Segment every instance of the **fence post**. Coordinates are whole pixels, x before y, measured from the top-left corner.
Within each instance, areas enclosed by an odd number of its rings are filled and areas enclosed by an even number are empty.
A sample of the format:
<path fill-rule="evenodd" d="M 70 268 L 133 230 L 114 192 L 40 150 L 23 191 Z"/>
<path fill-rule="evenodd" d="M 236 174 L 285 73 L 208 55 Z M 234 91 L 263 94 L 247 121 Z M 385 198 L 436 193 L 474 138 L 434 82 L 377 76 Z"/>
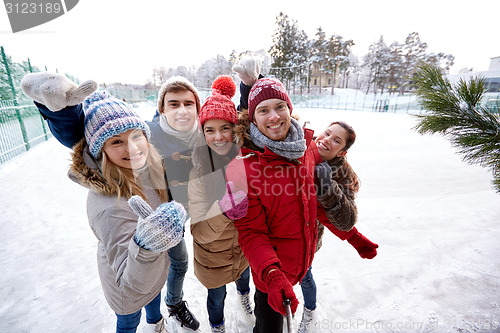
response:
<path fill-rule="evenodd" d="M 30 150 L 30 146 L 25 126 L 21 116 L 20 110 L 21 109 L 17 108 L 18 104 L 16 97 L 16 93 L 12 78 L 9 67 L 7 61 L 3 46 L 1 48 L 1 54 L 2 58 L 8 78 L 8 79 L 12 92 L 13 99 L 17 117 L 19 121 L 22 134 L 25 145 L 26 150 Z"/>
<path fill-rule="evenodd" d="M 39 113 L 42 126 L 43 132 L 44 132 L 45 140 L 46 141 L 48 140 L 48 136 L 47 131 L 45 126 L 45 122 L 41 114 L 40 115 Z M 33 73 L 33 70 L 30 61 L 29 57 L 28 60 L 29 73 Z"/>

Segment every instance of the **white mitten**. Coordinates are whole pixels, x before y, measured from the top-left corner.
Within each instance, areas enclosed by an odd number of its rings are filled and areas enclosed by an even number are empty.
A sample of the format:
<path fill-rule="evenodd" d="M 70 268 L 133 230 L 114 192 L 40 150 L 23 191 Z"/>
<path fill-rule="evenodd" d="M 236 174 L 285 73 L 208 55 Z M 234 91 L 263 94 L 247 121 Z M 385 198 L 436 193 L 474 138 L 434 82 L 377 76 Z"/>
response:
<path fill-rule="evenodd" d="M 261 63 L 261 59 L 258 57 L 249 56 L 245 56 L 240 60 L 239 64 L 233 66 L 233 71 L 237 72 L 242 82 L 246 85 L 252 87 L 258 79 L 260 72 Z"/>
<path fill-rule="evenodd" d="M 44 72 L 26 74 L 21 81 L 21 87 L 25 95 L 37 102 L 42 104 L 52 111 L 59 111 L 67 106 L 76 105 L 83 102 L 85 98 L 97 89 L 97 83 L 91 80 L 86 81 L 79 86 L 70 80 L 64 75 Z"/>

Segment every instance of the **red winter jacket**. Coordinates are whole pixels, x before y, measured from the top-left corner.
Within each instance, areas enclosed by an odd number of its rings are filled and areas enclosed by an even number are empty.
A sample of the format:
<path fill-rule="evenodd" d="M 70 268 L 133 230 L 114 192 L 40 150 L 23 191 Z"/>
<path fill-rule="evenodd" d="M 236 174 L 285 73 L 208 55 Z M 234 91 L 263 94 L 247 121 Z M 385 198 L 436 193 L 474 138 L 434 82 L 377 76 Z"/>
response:
<path fill-rule="evenodd" d="M 269 269 L 279 267 L 293 286 L 302 279 L 313 261 L 317 238 L 317 202 L 314 184 L 314 176 L 315 164 L 322 162 L 313 139 L 313 131 L 306 128 L 305 133 L 307 148 L 303 157 L 295 161 L 291 161 L 272 152 L 266 148 L 264 152 L 256 147 L 236 130 L 237 139 L 244 142 L 239 156 L 229 164 L 226 172 L 227 180 L 233 181 L 237 188 L 244 190 L 248 193 L 249 204 L 247 216 L 234 222 L 239 234 L 239 243 L 251 267 L 255 286 L 261 291 L 267 293 L 267 286 L 263 281 Z"/>

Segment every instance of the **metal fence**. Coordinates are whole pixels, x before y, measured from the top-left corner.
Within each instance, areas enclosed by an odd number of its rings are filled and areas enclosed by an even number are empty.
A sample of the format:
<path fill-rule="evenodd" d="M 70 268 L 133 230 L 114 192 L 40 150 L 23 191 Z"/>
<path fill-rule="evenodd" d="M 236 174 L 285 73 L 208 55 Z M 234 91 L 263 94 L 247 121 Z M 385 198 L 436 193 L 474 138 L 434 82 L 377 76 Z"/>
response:
<path fill-rule="evenodd" d="M 52 137 L 46 121 L 42 117 L 37 108 L 33 103 L 19 100 L 0 100 L 0 165 L 25 152 L 37 144 L 45 141 Z M 147 96 L 139 96 L 134 100 L 131 95 L 115 89 L 112 93 L 116 94 L 120 98 L 127 98 L 127 102 L 132 103 L 142 101 L 148 101 L 154 103 L 151 105 L 156 105 L 156 95 L 151 93 Z M 211 90 L 205 89 L 200 90 L 200 98 L 203 100 L 210 95 Z M 234 100 L 236 104 L 239 101 Z"/>
<path fill-rule="evenodd" d="M 0 164 L 1 164 L 26 151 L 38 143 L 48 140 L 52 135 L 47 125 L 34 104 L 22 105 L 17 100 L 0 100 Z M 388 95 L 355 93 L 344 95 L 291 95 L 291 99 L 295 108 L 324 108 L 344 110 L 403 113 L 412 114 L 421 114 L 423 111 L 415 95 Z M 499 113 L 500 94 L 488 94 L 482 104 L 494 112 Z M 200 92 L 202 101 L 210 94 L 210 90 L 204 90 Z M 233 100 L 237 106 L 239 97 L 237 93 Z M 156 106 L 156 101 L 150 101 L 152 109 Z"/>
<path fill-rule="evenodd" d="M 0 164 L 1 164 L 26 151 L 35 145 L 46 140 L 52 136 L 46 123 L 38 111 L 35 105 L 18 105 L 17 100 L 0 100 Z"/>
<path fill-rule="evenodd" d="M 417 97 L 413 94 L 407 94 L 403 95 L 395 94 L 366 94 L 355 91 L 347 94 L 325 95 L 291 95 L 293 106 L 299 108 L 325 108 L 343 110 L 363 111 L 386 112 L 414 114 L 421 114 L 422 108 L 418 101 Z"/>
<path fill-rule="evenodd" d="M 0 100 L 0 165 L 16 156 L 21 154 L 37 144 L 47 140 L 52 137 L 46 121 L 42 117 L 34 104 L 13 100 Z M 398 97 L 392 100 L 384 96 L 371 94 L 369 95 L 360 94 L 358 95 L 332 95 L 318 95 L 290 95 L 295 108 L 323 108 L 353 110 L 364 110 L 384 112 L 419 112 L 420 108 L 414 96 Z M 200 97 L 202 101 L 212 92 L 207 89 L 200 89 Z M 236 106 L 239 102 L 239 93 L 232 99 Z M 153 108 L 157 101 L 150 101 Z"/>

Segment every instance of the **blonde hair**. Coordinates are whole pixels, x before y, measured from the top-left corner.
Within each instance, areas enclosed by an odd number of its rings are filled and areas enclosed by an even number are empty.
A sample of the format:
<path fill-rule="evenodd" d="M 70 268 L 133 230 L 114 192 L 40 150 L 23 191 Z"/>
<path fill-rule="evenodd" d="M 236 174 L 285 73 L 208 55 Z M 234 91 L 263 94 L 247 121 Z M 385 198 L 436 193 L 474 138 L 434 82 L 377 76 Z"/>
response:
<path fill-rule="evenodd" d="M 128 199 L 134 195 L 138 195 L 147 201 L 147 199 L 142 189 L 144 185 L 139 177 L 134 174 L 134 170 L 120 167 L 112 163 L 103 149 L 102 160 L 102 173 L 104 178 L 108 183 L 116 192 L 119 200 L 122 196 Z M 156 150 L 153 145 L 148 142 L 149 147 L 149 151 L 145 166 L 148 171 L 149 180 L 150 184 L 157 193 L 162 203 L 168 201 L 167 185 L 165 179 L 165 173 L 162 158 Z"/>

